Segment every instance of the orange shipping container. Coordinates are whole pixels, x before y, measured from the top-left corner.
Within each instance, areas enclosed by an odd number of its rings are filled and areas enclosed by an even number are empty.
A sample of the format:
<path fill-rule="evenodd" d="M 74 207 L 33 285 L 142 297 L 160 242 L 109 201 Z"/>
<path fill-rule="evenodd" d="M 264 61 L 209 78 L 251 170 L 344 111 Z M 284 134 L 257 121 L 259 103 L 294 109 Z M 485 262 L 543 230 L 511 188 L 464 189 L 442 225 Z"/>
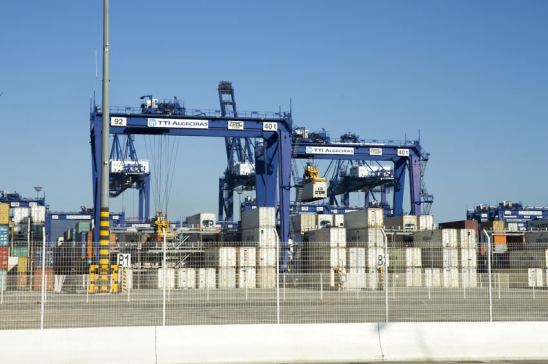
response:
<path fill-rule="evenodd" d="M 46 291 L 53 291 L 54 287 L 54 282 L 55 276 L 53 268 L 49 267 L 50 268 L 45 268 L 45 273 L 46 279 L 45 281 Z M 36 291 L 41 291 L 42 281 L 41 276 L 42 278 L 42 269 L 37 267 L 34 271 L 33 280 L 33 290 Z"/>
<path fill-rule="evenodd" d="M 93 245 L 92 241 L 88 241 L 87 244 L 87 259 L 91 260 L 92 258 L 93 260 Z"/>
<path fill-rule="evenodd" d="M 26 289 L 28 284 L 28 278 L 27 273 L 22 273 L 20 271 L 17 275 L 17 288 L 20 289 Z"/>
<path fill-rule="evenodd" d="M 507 242 L 507 236 L 505 235 L 494 235 L 494 243 L 497 244 L 501 244 L 505 245 Z"/>
<path fill-rule="evenodd" d="M 116 235 L 114 233 L 110 233 L 109 240 L 109 248 L 112 250 L 116 248 Z"/>

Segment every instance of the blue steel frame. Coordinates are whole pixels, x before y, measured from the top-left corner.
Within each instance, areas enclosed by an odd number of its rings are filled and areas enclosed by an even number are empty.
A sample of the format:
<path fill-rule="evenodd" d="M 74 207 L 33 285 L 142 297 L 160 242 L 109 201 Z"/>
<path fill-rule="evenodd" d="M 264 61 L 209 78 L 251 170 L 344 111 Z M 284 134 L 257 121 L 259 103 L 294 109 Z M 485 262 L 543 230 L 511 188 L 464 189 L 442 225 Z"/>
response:
<path fill-rule="evenodd" d="M 110 188 L 110 197 L 117 197 L 128 189 L 131 188 L 137 189 L 139 193 L 138 208 L 138 217 L 140 222 L 145 222 L 149 220 L 150 204 L 150 192 L 151 184 L 150 173 L 145 173 L 139 165 L 128 174 L 124 171 L 116 174 L 111 173 L 109 182 Z M 109 160 L 119 160 L 139 162 L 134 144 L 132 135 L 127 135 L 126 142 L 123 149 L 121 146 L 118 135 L 114 135 Z"/>
<path fill-rule="evenodd" d="M 415 215 L 421 215 L 421 183 L 420 158 L 422 151 L 419 141 L 395 143 L 360 142 L 356 143 L 342 142 L 309 142 L 302 140 L 293 144 L 293 148 L 292 158 L 301 159 L 340 160 L 371 161 L 375 161 L 390 162 L 394 163 L 394 179 L 393 186 L 394 190 L 393 201 L 393 215 L 403 215 L 404 191 L 406 169 L 409 173 L 410 195 L 410 214 Z M 351 154 L 331 153 L 325 148 L 351 148 Z M 371 149 L 375 151 L 372 156 Z"/>
<path fill-rule="evenodd" d="M 289 224 L 292 123 L 291 115 L 287 113 L 266 114 L 250 113 L 241 113 L 238 117 L 222 116 L 215 112 L 208 112 L 201 110 L 187 110 L 185 115 L 153 114 L 143 114 L 140 109 L 124 108 L 120 109 L 111 108 L 110 134 L 117 135 L 159 135 L 209 137 L 255 138 L 264 140 L 262 154 L 256 157 L 256 180 L 257 206 L 279 207 L 280 229 L 279 233 L 281 242 L 280 266 L 283 271 L 287 268 L 288 254 Z M 92 153 L 92 169 L 95 221 L 99 221 L 100 206 L 99 201 L 99 189 L 101 177 L 101 160 L 102 110 L 95 105 L 91 112 L 90 123 L 91 149 Z M 197 128 L 173 127 L 153 127 L 154 121 L 150 119 L 161 120 L 174 120 L 180 123 L 185 121 L 196 124 L 195 120 L 207 123 L 207 127 Z M 228 130 L 228 121 L 244 121 L 244 130 Z M 125 125 L 116 124 L 112 122 L 118 118 L 125 118 Z M 99 231 L 95 228 L 94 235 L 94 242 L 99 242 Z M 277 130 L 270 129 L 271 123 L 276 123 Z"/>

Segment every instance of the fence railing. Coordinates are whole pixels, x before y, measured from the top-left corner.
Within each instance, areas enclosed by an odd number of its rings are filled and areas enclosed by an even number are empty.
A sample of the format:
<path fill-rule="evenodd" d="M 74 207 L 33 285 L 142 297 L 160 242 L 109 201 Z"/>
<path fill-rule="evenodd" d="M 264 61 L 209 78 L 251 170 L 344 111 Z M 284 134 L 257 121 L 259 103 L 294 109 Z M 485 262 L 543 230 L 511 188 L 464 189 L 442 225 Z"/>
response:
<path fill-rule="evenodd" d="M 479 244 L 471 247 L 448 247 L 441 243 L 398 243 L 383 247 L 371 242 L 317 243 L 302 243 L 291 247 L 289 269 L 282 273 L 278 269 L 279 246 L 266 247 L 248 243 L 204 243 L 202 248 L 171 246 L 162 247 L 143 244 L 120 244 L 111 248 L 110 293 L 93 293 L 94 275 L 90 274 L 91 264 L 82 245 L 70 244 L 60 246 L 32 242 L 29 256 L 10 257 L 8 269 L 0 275 L 0 329 L 51 328 L 111 326 L 291 323 L 403 322 L 410 321 L 535 321 L 548 319 L 548 246 L 536 243 L 489 255 Z"/>

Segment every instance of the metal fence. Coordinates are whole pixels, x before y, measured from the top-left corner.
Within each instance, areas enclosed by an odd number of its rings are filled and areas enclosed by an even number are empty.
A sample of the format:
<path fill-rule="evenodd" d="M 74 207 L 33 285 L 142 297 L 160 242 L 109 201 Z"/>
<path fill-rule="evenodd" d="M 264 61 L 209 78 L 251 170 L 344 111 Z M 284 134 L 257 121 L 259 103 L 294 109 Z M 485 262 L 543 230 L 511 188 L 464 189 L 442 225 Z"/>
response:
<path fill-rule="evenodd" d="M 13 257 L 9 259 L 9 270 L 0 277 L 0 329 L 54 328 L 112 326 L 290 323 L 340 323 L 363 322 L 548 320 L 548 274 L 547 245 L 525 243 L 504 253 L 487 254 L 493 247 L 448 247 L 441 243 L 403 243 L 379 245 L 371 242 L 317 243 L 302 243 L 292 247 L 289 270 L 279 273 L 279 247 L 262 247 L 249 243 L 212 243 L 195 246 L 177 246 L 161 243 L 124 243 L 112 248 L 112 262 L 109 294 L 92 293 L 93 277 L 89 273 L 90 267 L 83 247 L 57 247 L 39 242 L 33 243 L 29 257 Z"/>

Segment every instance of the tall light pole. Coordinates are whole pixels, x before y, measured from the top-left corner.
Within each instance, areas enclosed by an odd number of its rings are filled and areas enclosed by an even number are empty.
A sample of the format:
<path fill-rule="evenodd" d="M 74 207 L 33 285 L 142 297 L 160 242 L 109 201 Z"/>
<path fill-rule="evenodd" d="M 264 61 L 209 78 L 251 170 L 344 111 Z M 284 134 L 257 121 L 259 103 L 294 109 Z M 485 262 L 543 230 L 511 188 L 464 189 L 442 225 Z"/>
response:
<path fill-rule="evenodd" d="M 109 266 L 110 262 L 109 255 L 109 152 L 109 132 L 110 121 L 109 98 L 109 0 L 103 0 L 103 68 L 102 91 L 102 143 L 101 158 L 102 162 L 101 169 L 100 194 L 100 210 L 99 233 L 99 292 L 109 292 Z"/>

